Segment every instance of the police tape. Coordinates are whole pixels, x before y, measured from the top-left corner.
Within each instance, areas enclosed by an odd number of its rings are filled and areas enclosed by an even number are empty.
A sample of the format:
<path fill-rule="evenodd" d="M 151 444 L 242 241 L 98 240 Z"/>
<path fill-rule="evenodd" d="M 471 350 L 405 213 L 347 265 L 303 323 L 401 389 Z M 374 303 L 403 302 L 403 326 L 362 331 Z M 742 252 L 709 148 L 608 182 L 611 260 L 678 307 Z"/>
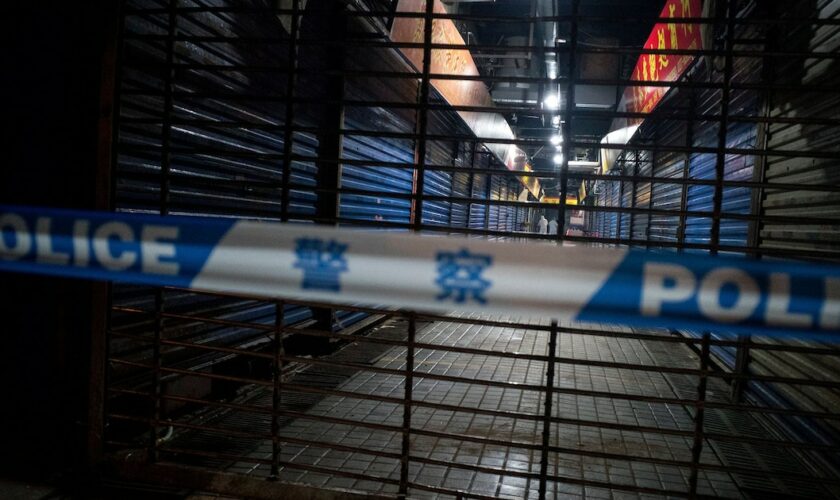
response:
<path fill-rule="evenodd" d="M 823 338 L 840 334 L 840 267 L 797 262 L 771 262 L 670 252 L 657 252 L 527 243 L 491 242 L 452 236 L 446 237 L 204 217 L 161 216 L 0 206 L 0 270 L 264 296 L 293 298 L 334 303 L 384 304 L 427 312 L 458 311 L 541 316 L 566 320 L 739 333 L 809 336 Z"/>

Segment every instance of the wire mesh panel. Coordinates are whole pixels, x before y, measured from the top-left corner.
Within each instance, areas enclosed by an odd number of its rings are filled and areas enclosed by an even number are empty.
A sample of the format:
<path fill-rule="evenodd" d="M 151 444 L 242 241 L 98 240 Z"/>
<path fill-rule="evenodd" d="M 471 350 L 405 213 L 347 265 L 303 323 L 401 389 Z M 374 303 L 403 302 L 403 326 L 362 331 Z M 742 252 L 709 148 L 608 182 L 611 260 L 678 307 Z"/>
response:
<path fill-rule="evenodd" d="M 830 1 L 765 2 L 724 0 L 498 2 L 127 0 L 121 9 L 112 204 L 116 211 L 244 218 L 419 233 L 450 238 L 529 239 L 540 245 L 630 246 L 657 251 L 735 255 L 739 258 L 837 260 L 840 78 L 837 68 L 840 6 Z M 292 297 L 274 300 L 163 288 L 114 286 L 111 295 L 104 443 L 116 474 L 146 481 L 266 497 L 282 493 L 457 498 L 770 497 L 836 497 L 840 492 L 840 358 L 835 344 L 811 339 L 785 341 L 713 331 L 631 329 L 611 324 L 558 324 L 550 318 L 431 315 L 371 305 L 311 303 Z M 813 321 L 794 310 L 791 321 Z"/>

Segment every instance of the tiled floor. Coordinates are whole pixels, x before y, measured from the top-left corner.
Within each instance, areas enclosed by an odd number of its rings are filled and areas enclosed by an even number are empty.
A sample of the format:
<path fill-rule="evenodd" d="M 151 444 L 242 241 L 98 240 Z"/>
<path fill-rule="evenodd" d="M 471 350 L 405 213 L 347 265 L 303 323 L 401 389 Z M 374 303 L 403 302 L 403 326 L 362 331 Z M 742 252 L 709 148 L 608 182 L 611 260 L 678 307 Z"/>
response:
<path fill-rule="evenodd" d="M 540 452 L 526 446 L 541 443 L 543 425 L 540 420 L 486 415 L 419 406 L 412 411 L 411 456 L 437 462 L 430 464 L 412 462 L 408 473 L 411 483 L 504 498 L 537 498 L 537 481 L 507 474 L 512 471 L 540 472 Z M 689 469 L 629 459 L 633 457 L 690 461 L 692 437 L 565 423 L 552 424 L 550 443 L 566 452 L 549 454 L 549 474 L 569 479 L 597 482 L 586 486 L 565 482 L 548 482 L 549 498 L 625 498 L 656 497 L 631 491 L 634 487 L 687 491 Z M 543 362 L 427 349 L 416 351 L 414 400 L 471 409 L 475 408 L 541 415 L 543 404 L 541 392 L 513 387 L 496 387 L 424 378 L 422 373 L 522 384 L 543 384 L 546 368 Z M 325 447 L 285 445 L 282 460 L 388 479 L 391 484 L 289 468 L 283 469 L 281 479 L 314 485 L 395 494 L 400 472 L 399 461 L 358 452 L 336 451 Z M 661 429 L 693 430 L 693 421 L 684 407 L 574 394 L 557 394 L 552 411 L 556 417 Z M 548 333 L 446 322 L 435 322 L 418 331 L 417 342 L 531 354 L 546 354 Z M 559 364 L 556 383 L 561 388 L 630 395 L 678 397 L 668 380 L 659 372 L 566 364 Z M 402 433 L 343 424 L 332 424 L 301 418 L 289 422 L 281 431 L 286 436 L 399 454 Z M 651 341 L 561 333 L 558 341 L 559 357 L 655 366 L 660 358 L 652 356 L 647 344 Z M 403 420 L 402 405 L 328 395 L 310 407 L 306 413 L 400 427 Z M 359 372 L 349 375 L 338 389 L 360 394 L 403 398 L 403 377 L 369 372 Z M 738 498 L 738 491 L 729 474 L 699 471 L 698 491 L 703 494 Z M 405 348 L 391 348 L 372 362 L 373 366 L 402 369 L 405 363 Z M 673 352 L 674 367 L 697 361 L 689 349 L 677 344 L 661 344 Z M 262 475 L 269 473 L 267 467 L 242 462 L 233 465 L 227 470 Z M 486 437 L 502 442 L 495 446 L 440 435 Z M 416 498 L 447 497 L 434 491 L 412 488 L 409 496 Z M 577 455 L 568 451 L 611 453 L 629 457 L 622 459 Z M 271 457 L 271 442 L 263 441 L 252 456 Z M 702 462 L 718 464 L 718 459 L 707 445 L 702 454 Z M 490 467 L 486 471 L 471 471 L 458 465 Z M 383 331 L 400 326 L 386 324 Z"/>

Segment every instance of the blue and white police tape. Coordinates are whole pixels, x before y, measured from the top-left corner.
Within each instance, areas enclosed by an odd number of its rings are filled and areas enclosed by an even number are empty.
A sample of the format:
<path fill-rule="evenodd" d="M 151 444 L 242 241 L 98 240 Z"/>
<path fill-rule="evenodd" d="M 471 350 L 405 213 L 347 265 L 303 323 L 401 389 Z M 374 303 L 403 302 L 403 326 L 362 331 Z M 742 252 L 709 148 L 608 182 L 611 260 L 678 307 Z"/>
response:
<path fill-rule="evenodd" d="M 146 215 L 0 206 L 0 270 L 92 279 L 342 303 L 384 304 L 424 311 L 464 311 L 542 316 L 560 319 L 742 333 L 808 336 L 823 338 L 840 334 L 840 267 L 796 262 L 772 262 L 673 253 L 480 241 L 461 237 L 437 237 L 216 218 Z"/>

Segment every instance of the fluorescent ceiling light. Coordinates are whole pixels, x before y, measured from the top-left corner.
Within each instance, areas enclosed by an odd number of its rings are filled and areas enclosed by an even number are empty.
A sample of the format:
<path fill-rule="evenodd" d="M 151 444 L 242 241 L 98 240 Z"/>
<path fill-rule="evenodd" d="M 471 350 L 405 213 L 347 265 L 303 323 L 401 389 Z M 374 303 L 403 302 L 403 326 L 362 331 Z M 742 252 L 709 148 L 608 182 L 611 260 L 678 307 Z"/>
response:
<path fill-rule="evenodd" d="M 563 142 L 562 136 L 558 135 L 560 134 L 554 134 L 550 139 L 551 144 L 555 146 L 557 146 Z"/>
<path fill-rule="evenodd" d="M 563 163 L 563 155 L 558 153 L 554 155 L 553 160 L 554 164 L 555 164 L 559 165 Z"/>
<path fill-rule="evenodd" d="M 551 110 L 555 110 L 559 108 L 560 100 L 559 96 L 554 94 L 546 96 L 543 102 L 544 107 Z"/>
<path fill-rule="evenodd" d="M 613 106 L 613 104 L 607 104 L 587 103 L 580 103 L 576 104 L 576 108 L 597 109 L 611 109 Z"/>
<path fill-rule="evenodd" d="M 572 160 L 568 162 L 570 167 L 590 167 L 594 168 L 600 166 L 599 162 L 595 161 L 588 161 Z"/>

